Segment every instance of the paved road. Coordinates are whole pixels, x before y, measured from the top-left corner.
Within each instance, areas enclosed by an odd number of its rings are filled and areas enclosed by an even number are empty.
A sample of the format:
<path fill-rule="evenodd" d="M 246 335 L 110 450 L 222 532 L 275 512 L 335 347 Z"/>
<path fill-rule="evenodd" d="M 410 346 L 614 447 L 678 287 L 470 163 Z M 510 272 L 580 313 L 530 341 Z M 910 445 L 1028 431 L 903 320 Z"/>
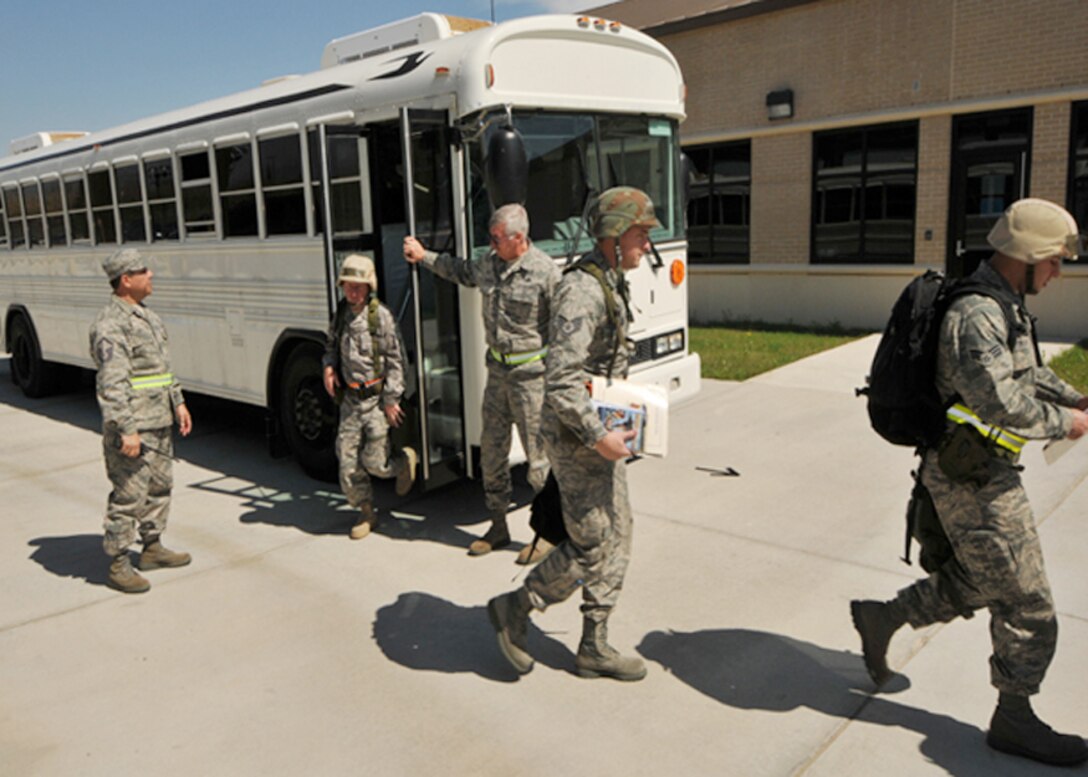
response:
<path fill-rule="evenodd" d="M 698 398 L 673 411 L 670 458 L 637 462 L 629 470 L 636 521 L 635 555 L 611 630 L 614 644 L 646 658 L 651 674 L 639 684 L 581 680 L 572 671 L 581 621 L 574 600 L 535 616 L 530 640 L 538 666 L 520 680 L 499 657 L 483 606 L 490 596 L 513 587 L 515 548 L 473 560 L 464 551 L 485 518 L 479 486 L 471 484 L 397 505 L 390 489 L 379 492 L 380 533 L 360 543 L 347 540 L 351 518 L 335 488 L 306 479 L 292 462 L 265 456 L 260 415 L 236 405 L 193 399 L 196 432 L 179 443 L 170 545 L 194 553 L 191 567 L 150 573 L 153 590 L 139 597 L 106 589 L 99 525 L 108 487 L 101 461 L 97 411 L 89 385 L 40 401 L 25 400 L 8 382 L 9 362 L 0 362 L 0 775 L 673 775 L 958 775 L 1040 775 L 1042 768 L 988 751 L 982 740 L 996 694 L 988 685 L 986 617 L 897 635 L 890 656 L 909 677 L 895 693 L 872 696 L 847 611 L 851 597 L 889 597 L 919 571 L 898 561 L 912 455 L 886 445 L 867 429 L 863 405 L 852 396 L 876 344 L 872 337 L 743 383 L 706 382 Z M 1083 571 L 1088 557 L 1088 444 L 1046 467 L 1035 445 L 1026 456 L 1026 481 L 1038 516 L 1061 621 L 1059 651 L 1036 707 L 1058 728 L 1088 733 L 1088 592 Z M 529 540 L 524 506 L 511 516 L 515 539 Z M 736 468 L 740 477 L 717 477 L 695 467 Z"/>

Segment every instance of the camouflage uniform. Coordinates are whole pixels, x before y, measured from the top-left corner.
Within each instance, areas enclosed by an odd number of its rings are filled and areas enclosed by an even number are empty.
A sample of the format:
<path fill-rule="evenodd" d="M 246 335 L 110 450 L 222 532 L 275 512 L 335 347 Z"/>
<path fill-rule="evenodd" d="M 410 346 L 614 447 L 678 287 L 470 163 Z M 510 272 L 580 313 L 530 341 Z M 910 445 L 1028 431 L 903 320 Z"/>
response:
<path fill-rule="evenodd" d="M 185 403 L 181 387 L 172 376 L 165 328 L 159 316 L 141 304 L 134 306 L 113 295 L 109 303 L 98 315 L 90 331 L 90 350 L 97 369 L 96 392 L 103 419 L 103 449 L 107 474 L 113 488 L 108 500 L 103 548 L 111 557 L 121 554 L 139 537 L 147 544 L 161 535 L 166 528 L 172 485 L 172 445 L 171 428 L 176 408 Z M 146 450 L 133 459 L 120 452 L 120 436 L 139 433 Z"/>
<path fill-rule="evenodd" d="M 929 450 L 923 460 L 922 479 L 933 498 L 939 518 L 954 549 L 956 557 L 927 578 L 899 592 L 897 600 L 912 627 L 918 628 L 938 621 L 945 622 L 987 606 L 991 613 L 991 681 L 998 690 L 1020 696 L 1036 694 L 1056 648 L 1057 622 L 1033 516 L 1013 457 L 993 456 L 987 463 L 988 482 L 981 486 L 954 482 L 939 468 L 937 451 Z M 1032 335 L 1033 322 L 1021 303 L 1014 308 L 1022 330 L 1011 353 L 1008 347 L 1006 319 L 998 302 L 984 295 L 968 295 L 955 301 L 944 318 L 940 332 L 937 385 L 943 400 L 949 401 L 955 396 L 987 423 L 1029 439 L 1062 438 L 1069 433 L 1073 418 L 1061 406 L 1075 406 L 1082 396 L 1048 369 L 1037 364 Z M 1006 281 L 987 263 L 982 263 L 972 278 L 1014 294 Z"/>
<path fill-rule="evenodd" d="M 505 514 L 512 495 L 509 456 L 512 439 L 511 427 L 516 423 L 529 464 L 528 481 L 535 491 L 539 491 L 547 478 L 549 465 L 540 438 L 540 417 L 544 396 L 544 361 L 539 357 L 516 365 L 516 355 L 537 352 L 547 348 L 552 296 L 560 277 L 560 271 L 551 257 L 531 245 L 527 252 L 514 261 L 505 261 L 493 252 L 477 260 L 465 261 L 450 255 L 426 251 L 422 260 L 425 266 L 439 276 L 461 285 L 479 288 L 483 296 L 483 315 L 486 338 L 488 378 L 482 406 L 481 464 L 486 506 L 491 515 Z"/>
<path fill-rule="evenodd" d="M 612 324 L 601 283 L 588 272 L 572 269 L 565 273 L 556 291 L 550 339 L 552 344 L 547 361 L 546 390 L 542 429 L 549 460 L 559 485 L 565 525 L 570 536 L 532 571 L 524 584 L 536 610 L 567 599 L 580 585 L 583 589 L 582 611 L 588 620 L 604 623 L 618 599 L 630 557 L 632 530 L 632 514 L 628 496 L 625 461 L 607 461 L 593 447 L 606 433 L 585 386 L 592 375 L 626 377 L 628 362 L 626 339 L 629 317 L 626 302 L 626 283 L 621 272 L 610 268 L 599 248 L 578 260 L 599 267 L 613 296 L 616 325 Z"/>
<path fill-rule="evenodd" d="M 347 319 L 342 335 L 338 338 L 335 318 L 328 331 L 323 365 L 337 369 L 343 383 L 363 386 L 380 377 L 375 370 L 375 354 L 381 354 L 384 377 L 379 392 L 370 397 L 357 390 L 345 386 L 339 409 L 339 424 L 336 444 L 339 464 L 340 485 L 350 505 L 355 508 L 372 503 L 372 488 L 369 475 L 381 478 L 394 478 L 408 463 L 403 454 L 393 455 L 389 434 L 389 425 L 382 407 L 398 404 L 405 389 L 402 351 L 395 320 L 386 305 L 379 303 L 377 309 L 377 333 L 369 331 L 369 305 L 356 315 L 347 309 Z"/>

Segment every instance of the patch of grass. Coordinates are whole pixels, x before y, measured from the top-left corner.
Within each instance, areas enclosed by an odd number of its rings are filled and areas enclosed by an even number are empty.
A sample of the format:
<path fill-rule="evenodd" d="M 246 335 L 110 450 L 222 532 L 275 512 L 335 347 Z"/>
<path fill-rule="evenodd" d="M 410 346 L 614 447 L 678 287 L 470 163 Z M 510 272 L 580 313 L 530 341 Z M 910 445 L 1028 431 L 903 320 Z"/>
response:
<path fill-rule="evenodd" d="M 1053 359 L 1049 362 L 1049 366 L 1064 380 L 1071 384 L 1082 393 L 1088 394 L 1088 339 L 1080 341 L 1074 346 Z"/>
<path fill-rule="evenodd" d="M 699 353 L 702 365 L 702 377 L 714 379 L 741 381 L 811 355 L 852 341 L 869 333 L 835 326 L 818 329 L 801 329 L 794 327 L 745 322 L 725 325 L 690 327 L 690 350 Z"/>

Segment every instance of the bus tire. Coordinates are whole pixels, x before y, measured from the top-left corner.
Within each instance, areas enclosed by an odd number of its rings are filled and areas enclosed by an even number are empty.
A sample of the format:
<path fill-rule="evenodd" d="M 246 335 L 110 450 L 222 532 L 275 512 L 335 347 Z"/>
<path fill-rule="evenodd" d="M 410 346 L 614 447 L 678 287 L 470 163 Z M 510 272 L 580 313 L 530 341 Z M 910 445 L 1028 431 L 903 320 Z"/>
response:
<path fill-rule="evenodd" d="M 303 470 L 313 478 L 336 483 L 338 471 L 335 446 L 338 419 L 337 408 L 325 391 L 322 378 L 321 349 L 315 344 L 304 344 L 297 347 L 290 356 L 280 384 L 279 407 L 281 427 L 290 448 Z"/>
<path fill-rule="evenodd" d="M 18 315 L 13 319 L 10 332 L 11 372 L 12 381 L 28 398 L 40 398 L 52 393 L 55 388 L 55 372 L 54 365 L 42 359 L 40 349 L 32 326 L 24 316 Z"/>

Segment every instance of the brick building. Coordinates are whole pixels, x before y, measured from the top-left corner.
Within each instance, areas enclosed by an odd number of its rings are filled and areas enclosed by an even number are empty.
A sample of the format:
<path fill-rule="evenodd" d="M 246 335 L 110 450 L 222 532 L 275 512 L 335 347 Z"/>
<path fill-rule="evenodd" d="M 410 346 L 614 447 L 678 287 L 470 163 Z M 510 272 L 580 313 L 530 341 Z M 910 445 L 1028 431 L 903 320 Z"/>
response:
<path fill-rule="evenodd" d="M 1083 38 L 1088 29 L 1088 1 L 1070 0 L 625 0 L 588 11 L 639 28 L 662 41 L 680 61 L 688 88 L 687 121 L 681 125 L 682 141 L 692 164 L 689 221 L 692 318 L 697 321 L 754 320 L 880 328 L 898 291 L 911 276 L 930 266 L 961 275 L 989 255 L 984 236 L 1005 206 L 1023 196 L 1044 197 L 1066 205 L 1088 232 L 1088 62 Z M 1078 338 L 1088 335 L 1088 268 L 1070 264 L 1062 281 L 1032 303 L 1046 337 Z"/>

